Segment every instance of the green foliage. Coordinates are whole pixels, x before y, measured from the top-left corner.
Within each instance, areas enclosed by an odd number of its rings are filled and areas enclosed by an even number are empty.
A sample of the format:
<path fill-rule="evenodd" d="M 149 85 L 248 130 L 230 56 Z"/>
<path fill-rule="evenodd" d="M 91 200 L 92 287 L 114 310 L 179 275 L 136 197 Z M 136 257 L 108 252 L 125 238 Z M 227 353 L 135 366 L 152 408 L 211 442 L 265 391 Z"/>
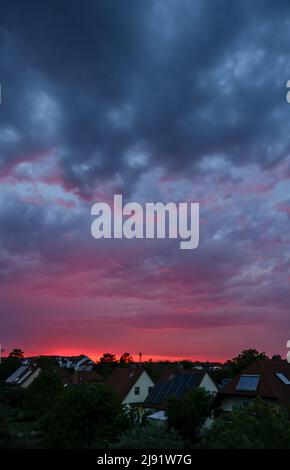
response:
<path fill-rule="evenodd" d="M 268 359 L 268 358 L 264 352 L 261 353 L 254 349 L 247 349 L 249 350 L 244 350 L 236 357 L 229 361 L 227 361 L 226 365 L 229 366 L 231 376 L 235 376 L 237 374 L 255 360 L 260 359 Z"/>
<path fill-rule="evenodd" d="M 107 364 L 106 363 L 102 364 L 99 363 L 93 366 L 93 370 L 99 373 L 103 378 L 107 379 L 111 374 L 114 367 L 113 365 Z"/>
<path fill-rule="evenodd" d="M 280 354 L 274 354 L 271 359 L 274 360 L 282 360 L 282 358 Z"/>
<path fill-rule="evenodd" d="M 216 420 L 206 439 L 202 442 L 201 447 L 205 448 L 216 449 L 290 449 L 290 422 L 288 413 L 283 409 L 276 405 L 265 401 L 259 397 L 248 404 L 237 408 L 230 413 Z"/>
<path fill-rule="evenodd" d="M 194 390 L 190 391 L 180 398 L 175 397 L 168 400 L 167 414 L 168 416 L 168 424 L 169 428 L 173 428 L 185 439 L 194 440 L 198 431 L 204 422 L 206 418 L 210 416 L 212 411 L 213 399 L 211 395 L 202 388 L 197 388 Z"/>
<path fill-rule="evenodd" d="M 184 360 L 180 361 L 180 363 L 181 367 L 182 365 L 183 370 L 191 369 L 193 367 L 194 363 L 192 361 L 188 360 Z"/>
<path fill-rule="evenodd" d="M 59 368 L 59 365 L 57 361 L 54 357 L 44 356 L 39 356 L 35 361 L 38 367 L 40 367 L 42 370 L 47 369 L 55 369 Z"/>
<path fill-rule="evenodd" d="M 4 382 L 7 378 L 13 374 L 20 366 L 22 361 L 18 358 L 13 356 L 10 356 L 4 360 L 3 361 L 0 365 L 0 381 Z"/>
<path fill-rule="evenodd" d="M 0 449 L 26 449 L 45 448 L 47 446 L 42 434 L 40 431 L 37 423 L 24 421 L 24 418 L 22 410 L 9 409 L 0 407 Z"/>
<path fill-rule="evenodd" d="M 32 417 L 37 418 L 48 412 L 55 404 L 58 396 L 63 390 L 63 385 L 60 377 L 56 370 L 48 366 L 47 368 L 42 370 L 39 375 L 32 383 L 25 392 L 24 408 L 26 413 Z"/>
<path fill-rule="evenodd" d="M 99 362 L 95 365 L 93 369 L 103 376 L 104 378 L 108 378 L 112 371 L 118 364 L 115 354 L 105 353 L 99 360 Z"/>
<path fill-rule="evenodd" d="M 25 392 L 23 388 L 17 387 L 6 387 L 6 390 L 1 391 L 0 394 L 0 403 L 4 405 L 5 407 L 14 409 L 19 408 L 22 406 L 25 394 Z"/>
<path fill-rule="evenodd" d="M 212 374 L 215 380 L 218 384 L 222 379 L 227 378 L 232 378 L 240 372 L 255 360 L 262 359 L 269 359 L 264 352 L 260 353 L 255 349 L 248 349 L 243 351 L 237 356 L 230 360 L 226 361 L 222 368 L 216 371 Z"/>
<path fill-rule="evenodd" d="M 183 440 L 174 429 L 168 429 L 163 425 L 154 424 L 150 425 L 135 427 L 123 434 L 118 442 L 109 444 L 109 448 L 116 449 L 183 449 L 189 447 L 189 443 Z"/>
<path fill-rule="evenodd" d="M 83 385 L 74 386 L 67 388 L 58 398 L 57 403 L 46 418 L 43 423 L 49 439 L 54 448 L 87 448 L 104 446 L 118 436 L 120 432 L 126 430 L 130 425 L 129 419 L 123 408 L 117 395 L 111 388 L 104 384 L 81 384 Z"/>

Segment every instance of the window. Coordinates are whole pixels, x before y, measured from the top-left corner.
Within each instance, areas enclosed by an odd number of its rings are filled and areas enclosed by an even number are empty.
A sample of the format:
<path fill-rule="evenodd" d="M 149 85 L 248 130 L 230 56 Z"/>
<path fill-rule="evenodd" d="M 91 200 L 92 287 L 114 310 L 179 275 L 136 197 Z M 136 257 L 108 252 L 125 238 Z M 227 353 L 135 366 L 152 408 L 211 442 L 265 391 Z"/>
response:
<path fill-rule="evenodd" d="M 153 389 L 154 387 L 153 386 L 149 386 L 148 389 L 148 394 L 150 394 L 150 393 Z"/>
<path fill-rule="evenodd" d="M 245 391 L 256 391 L 259 382 L 260 376 L 258 375 L 241 375 L 240 379 L 236 388 L 236 390 Z"/>
<path fill-rule="evenodd" d="M 286 385 L 290 385 L 290 380 L 282 373 L 276 373 L 276 376 Z"/>
<path fill-rule="evenodd" d="M 135 395 L 140 395 L 140 387 L 135 387 L 134 392 Z"/>

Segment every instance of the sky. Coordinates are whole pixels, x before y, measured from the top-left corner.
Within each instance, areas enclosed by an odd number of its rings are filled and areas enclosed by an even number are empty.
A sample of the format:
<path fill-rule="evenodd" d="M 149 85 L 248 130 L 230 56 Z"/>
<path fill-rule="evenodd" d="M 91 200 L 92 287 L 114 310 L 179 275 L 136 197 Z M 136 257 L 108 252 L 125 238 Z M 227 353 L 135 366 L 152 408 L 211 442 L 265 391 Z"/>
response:
<path fill-rule="evenodd" d="M 120 354 L 127 350 L 136 357 L 142 352 L 144 358 L 224 360 L 249 347 L 286 357 L 286 343 L 290 336 L 290 106 L 286 100 L 286 84 L 290 76 L 290 8 L 288 0 L 265 1 L 197 0 L 65 0 L 35 1 L 1 1 L 0 35 L 0 342 L 7 353 L 18 346 L 27 354 L 88 354 L 95 358 L 106 352 Z M 94 240 L 91 235 L 91 207 L 96 202 L 111 202 L 114 194 L 122 194 L 125 202 L 200 202 L 200 244 L 196 250 L 180 250 L 177 240 Z"/>

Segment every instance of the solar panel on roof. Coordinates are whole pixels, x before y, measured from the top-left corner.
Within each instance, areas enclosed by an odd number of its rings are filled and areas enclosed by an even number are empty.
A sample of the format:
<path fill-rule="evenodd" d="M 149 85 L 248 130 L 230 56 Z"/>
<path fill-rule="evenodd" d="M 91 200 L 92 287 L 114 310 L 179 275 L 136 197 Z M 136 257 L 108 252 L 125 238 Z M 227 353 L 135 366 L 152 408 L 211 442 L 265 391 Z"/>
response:
<path fill-rule="evenodd" d="M 5 381 L 8 383 L 13 383 L 18 378 L 25 372 L 28 370 L 28 366 L 21 366 Z"/>
<path fill-rule="evenodd" d="M 260 376 L 258 375 L 242 375 L 240 378 L 240 379 L 236 388 L 236 390 L 245 391 L 256 391 L 259 382 Z"/>
<path fill-rule="evenodd" d="M 28 369 L 28 371 L 20 377 L 18 377 L 17 382 L 18 384 L 22 384 L 31 373 L 33 371 L 30 369 Z"/>
<path fill-rule="evenodd" d="M 184 395 L 188 391 L 196 388 L 200 382 L 200 374 L 180 373 L 175 375 L 173 379 L 163 383 L 157 384 L 147 397 L 147 401 L 153 404 L 160 404 L 168 398 L 173 396 L 178 397 Z"/>

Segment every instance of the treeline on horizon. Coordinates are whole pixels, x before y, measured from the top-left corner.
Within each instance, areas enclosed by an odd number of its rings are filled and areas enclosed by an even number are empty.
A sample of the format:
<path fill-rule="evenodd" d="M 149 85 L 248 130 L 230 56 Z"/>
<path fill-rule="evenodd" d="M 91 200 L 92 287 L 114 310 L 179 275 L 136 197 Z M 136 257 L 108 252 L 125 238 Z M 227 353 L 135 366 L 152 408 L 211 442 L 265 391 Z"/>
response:
<path fill-rule="evenodd" d="M 94 365 L 93 370 L 99 372 L 104 378 L 108 377 L 113 369 L 119 367 L 126 367 L 134 365 L 141 365 L 153 380 L 158 380 L 160 373 L 158 366 L 166 365 L 179 366 L 182 370 L 190 369 L 196 366 L 202 365 L 210 370 L 212 378 L 218 383 L 224 379 L 233 377 L 246 367 L 255 359 L 282 360 L 281 354 L 275 354 L 270 357 L 264 352 L 260 352 L 252 347 L 243 351 L 233 358 L 222 363 L 210 361 L 193 361 L 185 359 L 178 361 L 171 361 L 167 360 L 155 361 L 151 359 L 147 361 L 134 361 L 133 356 L 128 352 L 123 353 L 118 360 L 117 355 L 110 353 L 104 353 Z M 17 368 L 25 357 L 23 350 L 19 348 L 15 348 L 9 354 L 7 358 L 3 358 L 2 364 L 0 366 L 0 381 L 6 380 Z M 50 356 L 41 355 L 35 358 L 35 362 L 42 368 L 51 367 L 59 367 L 54 355 Z M 211 365 L 218 366 L 214 369 L 211 369 Z"/>

